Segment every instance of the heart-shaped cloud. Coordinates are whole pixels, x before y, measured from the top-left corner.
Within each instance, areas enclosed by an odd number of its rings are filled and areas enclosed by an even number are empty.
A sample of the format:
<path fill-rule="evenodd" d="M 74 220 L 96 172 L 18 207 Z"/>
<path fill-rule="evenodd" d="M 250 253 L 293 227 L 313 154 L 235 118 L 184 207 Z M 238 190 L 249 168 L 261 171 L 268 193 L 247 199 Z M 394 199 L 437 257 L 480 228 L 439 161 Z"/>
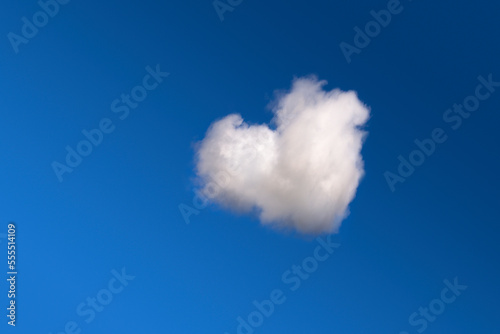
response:
<path fill-rule="evenodd" d="M 233 114 L 213 123 L 198 146 L 196 172 L 201 185 L 200 193 L 226 208 L 246 212 L 257 210 L 261 223 L 281 228 L 294 229 L 302 233 L 313 234 L 337 232 L 342 220 L 348 215 L 348 206 L 354 197 L 360 180 L 364 173 L 361 149 L 366 134 L 361 128 L 368 120 L 369 110 L 357 97 L 354 91 L 345 92 L 335 89 L 331 91 L 324 91 L 325 81 L 319 81 L 314 77 L 295 79 L 290 91 L 278 97 L 273 108 L 272 129 L 267 125 L 247 125 L 240 115 Z"/>

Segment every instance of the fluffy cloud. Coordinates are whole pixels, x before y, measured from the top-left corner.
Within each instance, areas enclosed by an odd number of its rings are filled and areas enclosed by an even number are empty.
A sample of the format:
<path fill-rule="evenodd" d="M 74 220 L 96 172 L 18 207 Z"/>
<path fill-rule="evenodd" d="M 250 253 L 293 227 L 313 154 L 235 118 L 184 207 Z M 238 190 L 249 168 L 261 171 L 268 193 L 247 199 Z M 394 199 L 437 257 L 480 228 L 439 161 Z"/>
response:
<path fill-rule="evenodd" d="M 325 81 L 318 81 L 314 76 L 294 80 L 291 90 L 279 96 L 272 109 L 274 116 L 270 124 L 248 125 L 239 114 L 232 114 L 213 123 L 197 147 L 196 158 L 196 172 L 202 194 L 221 206 L 240 212 L 256 212 L 263 224 L 283 229 L 293 229 L 306 234 L 315 234 L 337 232 L 342 220 L 349 214 L 348 205 L 353 199 L 364 172 L 361 151 L 365 133 L 361 128 L 369 118 L 369 110 L 357 97 L 354 91 L 345 92 L 335 89 L 331 91 L 324 91 Z"/>

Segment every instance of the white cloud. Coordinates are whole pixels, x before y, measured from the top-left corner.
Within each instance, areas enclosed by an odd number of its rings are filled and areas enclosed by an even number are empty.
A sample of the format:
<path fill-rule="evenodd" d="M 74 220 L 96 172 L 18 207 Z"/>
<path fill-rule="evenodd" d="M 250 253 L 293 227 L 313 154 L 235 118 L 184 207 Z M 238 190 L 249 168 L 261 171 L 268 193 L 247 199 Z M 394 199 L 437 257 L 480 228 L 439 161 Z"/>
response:
<path fill-rule="evenodd" d="M 369 110 L 357 97 L 354 91 L 345 92 L 335 89 L 331 91 L 324 91 L 325 81 L 318 81 L 314 76 L 294 80 L 292 89 L 278 97 L 272 110 L 274 114 L 271 128 L 267 125 L 248 125 L 238 114 L 233 114 L 213 123 L 198 146 L 196 171 L 200 185 L 201 193 L 222 206 L 236 211 L 249 212 L 256 210 L 262 223 L 273 227 L 296 230 L 302 233 L 313 234 L 336 232 L 342 221 L 349 213 L 348 206 L 354 197 L 360 180 L 364 173 L 361 152 L 365 132 L 360 129 L 369 118 Z"/>

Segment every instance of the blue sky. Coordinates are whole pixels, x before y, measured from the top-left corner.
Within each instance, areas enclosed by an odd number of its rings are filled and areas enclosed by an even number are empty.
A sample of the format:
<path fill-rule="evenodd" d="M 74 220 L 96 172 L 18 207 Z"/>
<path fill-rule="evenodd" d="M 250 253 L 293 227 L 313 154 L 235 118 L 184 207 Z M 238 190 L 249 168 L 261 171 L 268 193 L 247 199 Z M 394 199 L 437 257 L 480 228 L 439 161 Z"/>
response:
<path fill-rule="evenodd" d="M 387 9 L 389 1 L 243 1 L 219 17 L 211 1 L 158 2 L 154 1 L 71 1 L 63 5 L 34 36 L 14 48 L 7 34 L 22 35 L 23 17 L 30 19 L 42 8 L 36 1 L 8 2 L 1 14 L 0 106 L 1 198 L 0 246 L 5 255 L 7 225 L 11 220 L 17 225 L 17 328 L 7 325 L 7 281 L 1 280 L 2 333 L 237 333 L 238 317 L 246 318 L 256 309 L 252 302 L 269 299 L 273 290 L 281 290 L 286 299 L 253 332 L 258 333 L 419 333 L 498 333 L 498 307 L 499 201 L 498 159 L 500 86 L 455 130 L 442 117 L 447 110 L 475 93 L 479 76 L 500 82 L 498 4 L 488 1 L 400 1 L 400 11 L 348 63 L 339 46 L 342 42 L 354 45 L 355 27 L 364 28 L 373 18 L 370 12 Z M 371 110 L 366 129 L 369 133 L 362 151 L 366 173 L 349 208 L 351 213 L 331 240 L 340 246 L 294 292 L 281 276 L 313 254 L 318 244 L 316 238 L 278 232 L 262 226 L 255 217 L 230 213 L 210 204 L 186 223 L 178 209 L 179 204 L 193 205 L 194 143 L 202 139 L 211 122 L 236 112 L 252 123 L 268 123 L 273 116 L 267 107 L 276 89 L 289 89 L 293 78 L 311 74 L 328 81 L 327 89 L 355 90 Z M 392 192 L 383 174 L 387 172 L 397 173 L 400 155 L 407 158 L 416 147 L 413 140 L 429 138 L 436 127 L 444 130 L 448 138 Z M 67 145 L 74 149 L 85 138 L 81 131 L 96 129 L 105 118 L 115 129 L 103 135 L 102 141 L 60 182 L 51 164 L 65 161 Z M 454 278 L 468 287 L 425 327 L 409 323 L 411 315 L 434 301 Z M 122 120 L 110 105 L 142 84 L 148 68 L 170 73 L 157 81 L 158 85 Z M 111 297 L 109 304 L 92 313 L 87 299 Z"/>

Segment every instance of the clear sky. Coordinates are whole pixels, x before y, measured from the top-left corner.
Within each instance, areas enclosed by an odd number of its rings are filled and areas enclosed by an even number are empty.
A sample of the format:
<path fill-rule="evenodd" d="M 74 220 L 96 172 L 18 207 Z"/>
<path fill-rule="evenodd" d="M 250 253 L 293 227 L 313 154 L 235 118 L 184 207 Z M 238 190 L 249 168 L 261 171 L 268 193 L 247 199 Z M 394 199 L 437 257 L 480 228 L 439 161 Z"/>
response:
<path fill-rule="evenodd" d="M 38 14 L 41 4 L 33 1 L 6 1 L 0 15 L 0 26 L 4 36 L 0 46 L 0 191 L 0 241 L 3 277 L 7 278 L 7 223 L 17 223 L 16 329 L 7 324 L 8 286 L 5 279 L 0 280 L 1 333 L 258 333 L 328 334 L 335 333 L 500 333 L 498 317 L 500 295 L 498 261 L 500 165 L 498 154 L 500 113 L 500 49 L 499 4 L 493 1 L 410 0 L 392 1 L 303 1 L 223 0 L 216 9 L 211 1 L 70 1 L 44 6 L 53 16 Z M 194 144 L 202 139 L 211 123 L 231 113 L 240 113 L 249 123 L 268 123 L 273 116 L 267 107 L 276 89 L 289 89 L 293 78 L 313 74 L 328 82 L 326 89 L 354 90 L 371 111 L 362 153 L 366 172 L 338 234 L 329 237 L 336 249 L 315 251 L 320 243 L 313 237 L 278 232 L 261 225 L 256 217 L 230 213 L 212 204 L 191 217 L 188 225 L 179 210 L 180 203 L 193 207 Z M 412 172 L 398 174 L 399 156 L 407 160 L 417 147 L 414 141 L 430 139 L 437 128 L 435 150 Z M 290 270 L 316 253 L 328 257 L 302 279 Z M 272 314 L 248 320 L 258 303 L 274 297 Z M 380 11 L 390 8 L 391 18 L 377 16 L 385 26 L 369 24 L 370 42 L 357 35 Z M 85 139 L 84 129 L 97 145 L 80 145 L 81 152 L 93 151 L 79 161 L 66 155 Z M 465 100 L 474 111 L 446 111 Z M 140 101 L 126 100 L 132 92 Z M 34 14 L 40 27 L 31 26 Z M 238 316 L 248 324 L 239 326 Z"/>

